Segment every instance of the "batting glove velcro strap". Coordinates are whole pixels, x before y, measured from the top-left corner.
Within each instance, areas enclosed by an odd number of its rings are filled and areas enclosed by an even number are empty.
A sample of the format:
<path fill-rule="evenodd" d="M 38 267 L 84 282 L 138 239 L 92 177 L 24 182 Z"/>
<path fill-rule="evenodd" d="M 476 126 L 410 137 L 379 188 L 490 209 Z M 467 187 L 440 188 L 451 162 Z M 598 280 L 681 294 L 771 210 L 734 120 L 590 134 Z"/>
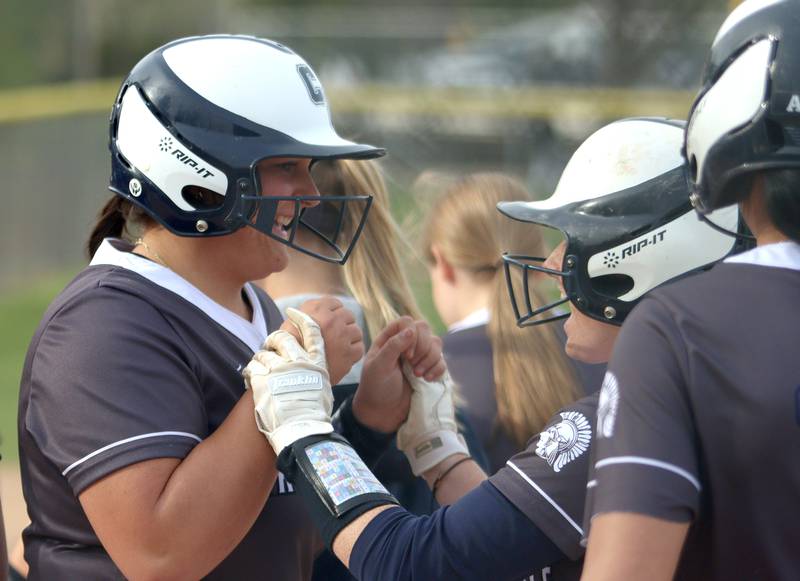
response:
<path fill-rule="evenodd" d="M 462 437 L 458 432 L 453 401 L 453 383 L 448 371 L 437 381 L 427 381 L 414 375 L 409 365 L 404 362 L 403 371 L 412 388 L 411 402 L 408 417 L 398 430 L 397 437 L 397 446 L 405 453 L 414 474 L 419 476 L 450 456 L 457 454 L 470 455 Z"/>
<path fill-rule="evenodd" d="M 255 407 L 255 417 L 258 428 L 266 437 L 277 454 L 293 442 L 309 435 L 330 433 L 333 429 L 330 419 L 333 400 L 328 373 L 326 368 L 324 346 L 319 328 L 311 318 L 299 311 L 290 308 L 289 318 L 300 328 L 305 348 L 299 344 L 293 335 L 281 329 L 270 334 L 262 350 L 256 353 L 243 372 L 246 387 L 252 390 Z"/>
<path fill-rule="evenodd" d="M 300 494 L 311 517 L 321 534 L 328 548 L 332 548 L 336 536 L 355 519 L 369 510 L 379 506 L 398 503 L 366 466 L 347 441 L 336 433 L 326 435 L 314 435 L 295 441 L 284 449 L 278 458 L 277 467 L 293 485 L 296 492 Z"/>

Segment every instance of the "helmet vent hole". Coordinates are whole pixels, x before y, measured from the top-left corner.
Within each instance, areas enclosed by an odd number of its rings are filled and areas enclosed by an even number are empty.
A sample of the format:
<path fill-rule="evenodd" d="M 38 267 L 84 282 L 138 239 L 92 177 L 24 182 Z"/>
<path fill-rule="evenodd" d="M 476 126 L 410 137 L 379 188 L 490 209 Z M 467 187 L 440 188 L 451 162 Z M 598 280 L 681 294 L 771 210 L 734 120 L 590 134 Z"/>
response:
<path fill-rule="evenodd" d="M 183 199 L 197 210 L 215 210 L 221 208 L 224 202 L 224 197 L 216 192 L 199 186 L 188 185 L 183 187 L 181 191 Z"/>
<path fill-rule="evenodd" d="M 591 278 L 592 289 L 597 293 L 612 298 L 617 298 L 629 292 L 634 286 L 634 281 L 632 277 L 622 274 L 610 274 Z"/>
<path fill-rule="evenodd" d="M 124 166 L 124 167 L 130 171 L 134 170 L 133 169 L 131 165 L 121 154 L 117 153 L 116 155 L 118 162 Z"/>

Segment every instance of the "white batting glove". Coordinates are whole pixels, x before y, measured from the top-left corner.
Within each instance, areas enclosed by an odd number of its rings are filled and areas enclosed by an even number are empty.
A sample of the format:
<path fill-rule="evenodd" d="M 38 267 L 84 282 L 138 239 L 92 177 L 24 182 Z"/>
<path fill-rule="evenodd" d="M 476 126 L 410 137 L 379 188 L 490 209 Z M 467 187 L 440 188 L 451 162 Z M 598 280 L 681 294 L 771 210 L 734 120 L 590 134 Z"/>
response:
<path fill-rule="evenodd" d="M 252 389 L 255 406 L 255 417 L 258 428 L 267 438 L 278 456 L 285 447 L 306 436 L 333 432 L 330 418 L 333 402 L 333 397 L 326 365 L 324 343 L 319 326 L 311 317 L 296 309 L 287 308 L 287 318 L 299 328 L 303 343 L 302 347 L 288 331 L 278 330 L 269 335 L 262 350 L 256 353 L 243 372 L 246 387 Z"/>
<path fill-rule="evenodd" d="M 453 383 L 448 371 L 437 381 L 427 381 L 414 375 L 410 366 L 404 361 L 402 370 L 412 389 L 410 407 L 408 416 L 397 432 L 397 445 L 406 455 L 414 474 L 418 476 L 432 468 L 448 457 L 457 454 L 470 454 L 462 437 L 458 432 L 453 401 Z"/>

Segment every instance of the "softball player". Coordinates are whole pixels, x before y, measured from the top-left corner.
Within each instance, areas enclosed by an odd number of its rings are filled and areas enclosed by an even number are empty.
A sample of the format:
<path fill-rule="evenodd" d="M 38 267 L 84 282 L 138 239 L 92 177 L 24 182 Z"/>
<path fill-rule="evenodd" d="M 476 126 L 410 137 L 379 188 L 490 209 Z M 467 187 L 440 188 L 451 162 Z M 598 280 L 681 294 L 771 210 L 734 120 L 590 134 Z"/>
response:
<path fill-rule="evenodd" d="M 704 75 L 704 85 L 691 111 L 684 141 L 694 203 L 700 215 L 737 204 L 759 246 L 746 253 L 730 258 L 710 272 L 672 285 L 649 296 L 624 326 L 605 380 L 587 509 L 591 529 L 585 577 L 593 579 L 797 579 L 800 574 L 800 529 L 795 520 L 800 512 L 800 361 L 800 310 L 796 307 L 800 289 L 800 3 L 796 0 L 750 0 L 740 5 L 724 22 L 713 43 Z"/>
<path fill-rule="evenodd" d="M 206 578 L 307 580 L 318 544 L 314 530 L 290 484 L 275 470 L 275 457 L 257 430 L 250 393 L 245 393 L 241 372 L 268 334 L 281 326 L 280 314 L 265 293 L 249 283 L 286 266 L 288 245 L 315 254 L 295 241 L 296 229 L 306 228 L 322 205 L 308 170 L 313 158 L 376 158 L 382 149 L 343 140 L 333 131 L 323 89 L 306 61 L 281 44 L 251 37 L 221 35 L 183 39 L 165 45 L 139 61 L 123 84 L 111 113 L 112 199 L 104 208 L 89 243 L 91 262 L 50 305 L 32 341 L 23 370 L 19 414 L 22 479 L 31 522 L 24 535 L 30 579 Z M 365 365 L 361 389 L 377 390 L 396 414 L 407 404 L 398 357 L 414 350 L 408 362 L 435 376 L 444 371 L 439 343 L 409 318 L 390 325 L 376 340 Z M 362 336 L 352 316 L 336 300 L 324 299 L 302 306 L 317 320 L 324 336 L 330 379 L 337 382 L 363 354 Z M 388 413 L 364 404 L 338 419 L 340 429 L 367 451 Z M 323 242 L 317 258 L 342 264 L 356 239 L 318 225 L 312 232 Z M 369 196 L 338 198 L 338 207 L 356 203 L 365 219 Z"/>
<path fill-rule="evenodd" d="M 399 507 L 360 461 L 344 439 L 331 435 L 323 404 L 325 390 L 300 388 L 290 396 L 274 388 L 300 369 L 311 375 L 324 373 L 324 364 L 311 331 L 302 337 L 307 353 L 290 336 L 272 336 L 267 350 L 257 353 L 246 372 L 263 430 L 279 457 L 279 465 L 300 493 L 325 541 L 359 579 L 576 579 L 580 576 L 583 509 L 589 453 L 599 395 L 580 400 L 560 411 L 527 447 L 489 480 L 469 458 L 456 431 L 449 378 L 435 383 L 412 379 L 413 393 L 409 417 L 396 436 L 415 473 L 425 476 L 441 504 L 452 504 L 427 517 L 414 517 Z M 532 324 L 567 318 L 568 352 L 577 358 L 594 362 L 607 360 L 620 325 L 638 299 L 654 287 L 709 265 L 739 248 L 735 240 L 697 220 L 690 205 L 681 155 L 682 123 L 658 119 L 632 119 L 611 124 L 591 136 L 572 157 L 553 196 L 546 201 L 504 203 L 498 208 L 511 218 L 560 229 L 567 239 L 545 261 L 531 257 L 506 257 L 506 267 L 519 323 Z M 565 297 L 547 305 L 533 305 L 524 279 L 532 272 L 543 272 L 561 279 Z M 712 217 L 719 226 L 737 230 L 739 213 L 732 207 Z M 574 308 L 571 315 L 563 314 L 557 307 L 570 300 Z"/>

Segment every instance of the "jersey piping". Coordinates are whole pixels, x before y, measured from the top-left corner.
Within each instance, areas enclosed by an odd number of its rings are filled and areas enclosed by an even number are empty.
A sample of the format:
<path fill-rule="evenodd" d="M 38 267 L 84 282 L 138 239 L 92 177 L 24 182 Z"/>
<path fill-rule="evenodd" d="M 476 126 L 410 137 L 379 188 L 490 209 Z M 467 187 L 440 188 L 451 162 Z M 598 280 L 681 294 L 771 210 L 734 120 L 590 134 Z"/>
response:
<path fill-rule="evenodd" d="M 669 463 L 658 460 L 643 457 L 633 456 L 620 456 L 607 458 L 599 461 L 595 464 L 595 470 L 606 466 L 620 464 L 635 464 L 644 465 L 661 469 L 671 472 L 680 476 L 689 481 L 698 491 L 702 491 L 702 486 L 697 478 L 687 471 L 679 467 Z"/>
<path fill-rule="evenodd" d="M 566 512 L 561 506 L 557 503 L 540 487 L 532 480 L 519 468 L 510 460 L 506 464 L 516 472 L 550 504 L 554 507 L 581 536 L 583 536 L 583 530 Z"/>
<path fill-rule="evenodd" d="M 268 333 L 266 321 L 260 301 L 250 283 L 245 284 L 244 289 L 253 312 L 252 320 L 248 321 L 220 305 L 193 285 L 168 268 L 132 253 L 117 249 L 111 242 L 117 239 L 105 239 L 100 246 L 92 259 L 90 266 L 106 265 L 115 266 L 134 272 L 163 288 L 183 298 L 202 310 L 205 314 L 240 340 L 254 352 L 259 350 Z"/>
<path fill-rule="evenodd" d="M 173 431 L 162 431 L 135 436 L 123 439 L 105 446 L 88 454 L 70 465 L 62 472 L 62 476 L 66 476 L 70 471 L 92 458 L 112 448 L 135 441 L 147 438 L 169 436 L 174 436 L 185 437 L 194 439 L 198 442 L 203 442 L 199 436 L 185 432 Z"/>

